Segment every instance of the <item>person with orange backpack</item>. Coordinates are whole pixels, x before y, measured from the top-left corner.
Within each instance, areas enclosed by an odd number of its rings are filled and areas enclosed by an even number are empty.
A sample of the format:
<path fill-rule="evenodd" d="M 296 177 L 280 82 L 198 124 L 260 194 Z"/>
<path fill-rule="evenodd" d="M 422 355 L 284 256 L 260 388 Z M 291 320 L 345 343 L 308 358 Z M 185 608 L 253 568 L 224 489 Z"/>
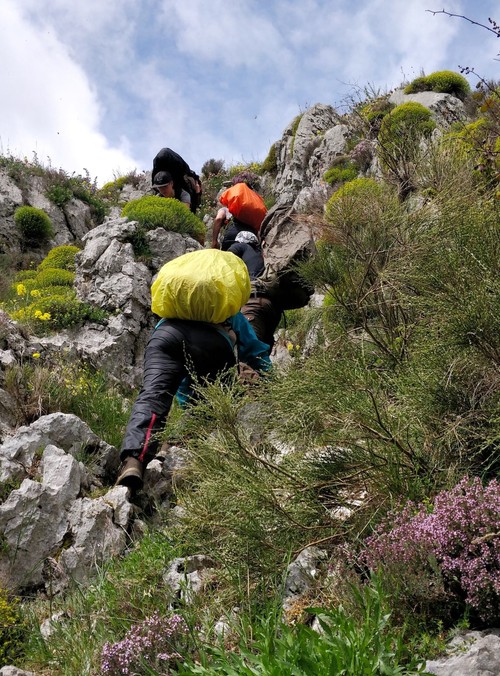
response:
<path fill-rule="evenodd" d="M 238 233 L 244 231 L 250 231 L 257 235 L 267 211 L 265 204 L 261 196 L 246 183 L 242 181 L 231 186 L 220 195 L 219 200 L 223 208 L 219 209 L 213 225 L 212 244 L 213 248 L 219 248 L 218 238 L 222 225 L 227 224 L 220 247 L 223 251 L 228 249 L 234 242 Z M 228 211 L 232 218 L 228 219 Z"/>

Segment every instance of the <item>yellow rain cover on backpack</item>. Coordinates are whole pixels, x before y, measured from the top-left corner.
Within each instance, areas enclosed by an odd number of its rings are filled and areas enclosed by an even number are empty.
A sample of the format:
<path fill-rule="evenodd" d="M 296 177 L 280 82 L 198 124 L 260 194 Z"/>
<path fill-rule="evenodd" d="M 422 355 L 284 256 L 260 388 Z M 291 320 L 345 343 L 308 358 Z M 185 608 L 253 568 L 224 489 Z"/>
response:
<path fill-rule="evenodd" d="M 160 270 L 151 288 L 152 296 L 152 312 L 163 318 L 174 318 L 219 323 L 238 312 L 250 297 L 250 281 L 247 267 L 240 258 L 233 254 L 215 249 L 200 249 L 180 256 L 166 263 Z"/>

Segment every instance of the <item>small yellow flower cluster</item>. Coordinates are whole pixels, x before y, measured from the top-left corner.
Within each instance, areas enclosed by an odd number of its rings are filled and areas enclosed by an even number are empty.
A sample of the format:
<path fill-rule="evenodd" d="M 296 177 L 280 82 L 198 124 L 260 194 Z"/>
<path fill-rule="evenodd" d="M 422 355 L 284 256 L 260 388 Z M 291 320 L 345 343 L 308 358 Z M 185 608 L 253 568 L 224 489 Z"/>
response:
<path fill-rule="evenodd" d="M 64 382 L 69 393 L 74 396 L 90 393 L 91 385 L 88 376 L 85 372 L 78 376 L 78 369 L 71 369 L 66 369 L 66 377 L 64 378 Z"/>
<path fill-rule="evenodd" d="M 30 296 L 31 296 L 36 298 L 41 296 L 41 291 L 38 289 L 34 289 L 30 291 Z"/>
<path fill-rule="evenodd" d="M 16 286 L 16 292 L 18 296 L 25 296 L 27 292 L 25 284 L 19 283 Z"/>
<path fill-rule="evenodd" d="M 34 315 L 34 317 L 42 321 L 47 321 L 51 319 L 51 317 L 50 313 L 46 312 L 44 313 L 43 314 L 41 310 L 35 310 Z"/>
<path fill-rule="evenodd" d="M 41 356 L 42 355 L 38 352 L 34 352 L 32 355 L 33 358 L 35 359 L 39 359 Z"/>

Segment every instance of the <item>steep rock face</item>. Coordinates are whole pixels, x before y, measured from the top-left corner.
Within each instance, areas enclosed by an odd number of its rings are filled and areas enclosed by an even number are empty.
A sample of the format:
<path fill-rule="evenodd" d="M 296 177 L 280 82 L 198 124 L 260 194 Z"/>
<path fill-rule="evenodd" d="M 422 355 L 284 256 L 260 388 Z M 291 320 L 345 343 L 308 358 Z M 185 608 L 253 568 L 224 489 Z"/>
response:
<path fill-rule="evenodd" d="M 9 589 L 27 589 L 45 586 L 53 593 L 63 590 L 71 580 L 85 581 L 98 564 L 123 551 L 126 545 L 126 530 L 131 521 L 133 509 L 127 498 L 127 489 L 121 487 L 112 489 L 97 498 L 91 498 L 93 489 L 101 489 L 114 480 L 119 462 L 118 451 L 97 437 L 87 425 L 75 415 L 56 413 L 42 417 L 30 426 L 22 427 L 0 445 L 0 486 L 7 497 L 0 505 L 0 534 L 3 544 L 0 554 L 0 584 Z M 7 490 L 18 483 L 18 488 Z M 77 458 L 85 459 L 85 464 Z"/>
<path fill-rule="evenodd" d="M 52 247 L 64 244 L 70 244 L 80 239 L 95 225 L 89 205 L 77 199 L 72 199 L 62 207 L 55 206 L 45 195 L 41 178 L 36 176 L 31 177 L 29 184 L 21 186 L 10 176 L 5 168 L 0 168 L 0 254 L 15 256 L 23 250 L 22 238 L 14 222 L 14 213 L 19 206 L 27 205 L 43 209 L 51 219 L 54 232 L 53 238 L 39 249 L 32 252 L 34 260 L 41 259 Z"/>
<path fill-rule="evenodd" d="M 343 152 L 344 144 L 344 130 L 334 130 L 338 125 L 343 126 L 341 118 L 332 106 L 321 104 L 315 104 L 302 115 L 298 124 L 296 120 L 292 121 L 285 130 L 281 139 L 276 144 L 276 153 L 278 169 L 275 184 L 275 192 L 280 202 L 291 203 L 296 199 L 302 189 L 310 184 L 313 176 L 315 181 L 321 180 L 321 176 L 317 174 L 318 169 L 328 163 L 328 157 Z"/>

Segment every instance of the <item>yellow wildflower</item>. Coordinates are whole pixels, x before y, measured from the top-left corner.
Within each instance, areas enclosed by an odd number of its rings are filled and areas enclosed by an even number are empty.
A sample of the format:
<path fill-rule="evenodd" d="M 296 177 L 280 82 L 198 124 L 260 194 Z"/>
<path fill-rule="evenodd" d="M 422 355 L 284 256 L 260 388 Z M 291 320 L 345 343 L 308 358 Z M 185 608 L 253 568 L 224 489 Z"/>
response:
<path fill-rule="evenodd" d="M 30 295 L 33 297 L 40 297 L 41 295 L 41 294 L 40 290 L 36 289 L 34 289 L 30 291 Z"/>
<path fill-rule="evenodd" d="M 34 317 L 42 321 L 45 321 L 50 320 L 51 316 L 49 312 L 42 313 L 42 311 L 40 310 L 35 310 L 34 315 Z"/>
<path fill-rule="evenodd" d="M 16 286 L 16 292 L 18 296 L 22 296 L 26 295 L 26 288 L 24 284 L 20 283 L 19 282 Z"/>
<path fill-rule="evenodd" d="M 36 352 L 32 354 L 32 357 L 36 359 L 40 358 L 40 356 L 41 356 L 39 352 Z"/>

